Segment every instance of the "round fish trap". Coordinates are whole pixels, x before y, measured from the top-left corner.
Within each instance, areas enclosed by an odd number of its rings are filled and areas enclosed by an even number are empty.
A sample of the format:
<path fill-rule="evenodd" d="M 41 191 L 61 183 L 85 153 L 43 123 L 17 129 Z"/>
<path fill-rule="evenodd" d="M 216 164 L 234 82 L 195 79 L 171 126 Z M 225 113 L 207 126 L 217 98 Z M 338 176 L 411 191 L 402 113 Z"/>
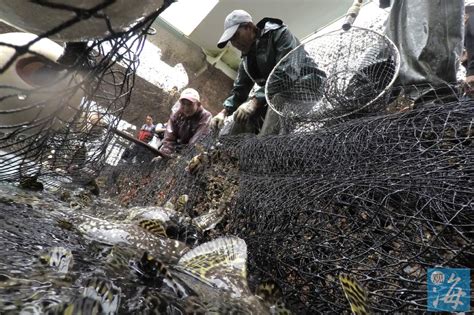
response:
<path fill-rule="evenodd" d="M 338 30 L 308 39 L 280 60 L 271 73 L 266 84 L 266 96 L 267 102 L 273 110 L 286 119 L 300 121 L 325 122 L 353 117 L 353 115 L 376 111 L 385 106 L 389 91 L 397 77 L 400 65 L 400 59 L 398 51 L 392 41 L 382 34 L 364 28 L 352 27 L 349 31 Z"/>

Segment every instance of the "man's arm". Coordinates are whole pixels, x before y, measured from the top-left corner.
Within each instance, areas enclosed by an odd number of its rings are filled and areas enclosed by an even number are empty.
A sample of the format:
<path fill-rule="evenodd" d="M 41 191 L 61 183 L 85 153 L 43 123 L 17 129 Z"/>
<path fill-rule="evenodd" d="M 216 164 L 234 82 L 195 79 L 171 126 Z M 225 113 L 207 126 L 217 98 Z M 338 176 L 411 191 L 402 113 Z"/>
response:
<path fill-rule="evenodd" d="M 239 66 L 237 77 L 234 82 L 231 96 L 226 99 L 223 104 L 225 111 L 226 116 L 230 115 L 244 102 L 245 102 L 254 84 L 254 83 L 245 70 L 243 64 L 243 60 Z"/>

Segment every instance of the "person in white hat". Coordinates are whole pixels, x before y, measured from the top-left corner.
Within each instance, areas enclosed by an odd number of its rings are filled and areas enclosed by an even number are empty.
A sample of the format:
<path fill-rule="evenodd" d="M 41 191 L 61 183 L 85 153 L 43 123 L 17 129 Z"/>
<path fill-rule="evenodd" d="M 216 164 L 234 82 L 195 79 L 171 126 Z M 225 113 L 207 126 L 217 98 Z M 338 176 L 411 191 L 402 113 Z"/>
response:
<path fill-rule="evenodd" d="M 178 110 L 172 113 L 167 124 L 162 146 L 159 151 L 165 156 L 170 156 L 176 152 L 182 145 L 192 145 L 199 141 L 203 137 L 209 133 L 209 125 L 212 115 L 210 112 L 203 108 L 200 99 L 200 94 L 195 89 L 189 88 L 183 90 L 180 96 Z"/>
<path fill-rule="evenodd" d="M 214 117 L 211 123 L 211 129 L 218 129 L 222 128 L 225 117 L 233 114 L 235 125 L 230 133 L 253 132 L 251 133 L 269 134 L 279 132 L 273 126 L 279 122 L 275 112 L 267 109 L 264 86 L 269 74 L 275 66 L 286 54 L 299 45 L 298 39 L 289 31 L 287 27 L 280 19 L 266 17 L 254 25 L 251 15 L 243 10 L 233 10 L 226 18 L 224 24 L 224 32 L 218 42 L 217 46 L 222 49 L 229 41 L 236 48 L 242 52 L 242 58 L 230 97 L 225 100 L 223 105 L 224 109 Z M 255 83 L 259 86 L 253 95 L 249 98 L 249 94 Z"/>

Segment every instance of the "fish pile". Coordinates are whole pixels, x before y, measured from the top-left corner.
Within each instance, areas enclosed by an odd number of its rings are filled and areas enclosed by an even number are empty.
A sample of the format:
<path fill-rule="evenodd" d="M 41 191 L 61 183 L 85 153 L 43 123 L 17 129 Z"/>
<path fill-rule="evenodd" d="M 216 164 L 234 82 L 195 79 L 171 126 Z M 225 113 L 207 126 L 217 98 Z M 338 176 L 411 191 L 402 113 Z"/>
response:
<path fill-rule="evenodd" d="M 137 207 L 126 209 L 118 207 L 109 201 L 96 198 L 84 197 L 84 192 L 75 192 L 64 196 L 64 192 L 51 193 L 19 190 L 10 186 L 0 186 L 0 201 L 7 219 L 5 227 L 0 238 L 0 244 L 8 241 L 26 244 L 10 249 L 17 254 L 0 258 L 0 313 L 5 314 L 283 314 L 291 313 L 285 305 L 282 292 L 277 283 L 267 279 L 257 285 L 254 292 L 249 288 L 247 268 L 247 247 L 245 241 L 235 236 L 222 236 L 200 244 L 203 228 L 192 219 L 179 211 L 187 201 L 187 196 L 180 196 L 174 204 L 168 203 L 163 207 Z M 367 296 L 364 289 L 353 279 L 345 275 L 340 280 L 353 312 L 357 314 L 367 314 L 369 310 Z M 215 222 L 207 222 L 204 227 L 212 226 Z M 82 202 L 80 209 L 74 206 Z"/>
<path fill-rule="evenodd" d="M 41 192 L 23 190 L 9 186 L 0 186 L 0 204 L 4 207 L 5 225 L 0 238 L 0 243 L 15 242 L 17 246 L 10 248 L 15 255 L 0 258 L 0 314 L 114 314 L 123 313 L 204 314 L 208 313 L 225 314 L 230 312 L 267 314 L 287 312 L 281 298 L 270 300 L 251 292 L 247 280 L 247 247 L 243 240 L 233 236 L 222 237 L 199 245 L 201 229 L 192 219 L 172 208 L 179 209 L 187 201 L 185 195 L 179 198 L 175 205 L 167 204 L 167 207 L 153 207 L 108 209 L 110 214 L 95 218 L 94 213 L 105 213 L 94 208 L 104 206 L 99 201 L 84 197 L 84 192 L 68 194 L 66 199 L 64 192 L 49 193 L 47 189 Z"/>

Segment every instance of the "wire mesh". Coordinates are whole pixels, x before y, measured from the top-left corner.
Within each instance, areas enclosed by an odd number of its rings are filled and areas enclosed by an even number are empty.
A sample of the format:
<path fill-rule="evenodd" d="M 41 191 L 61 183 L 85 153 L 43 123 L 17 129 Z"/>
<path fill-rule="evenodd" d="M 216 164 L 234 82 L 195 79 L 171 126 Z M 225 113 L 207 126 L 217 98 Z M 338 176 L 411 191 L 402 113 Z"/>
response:
<path fill-rule="evenodd" d="M 350 121 L 325 129 L 288 135 L 256 138 L 247 142 L 241 147 L 239 196 L 236 207 L 229 218 L 230 230 L 246 240 L 251 258 L 251 271 L 263 278 L 270 277 L 278 279 L 297 313 L 334 312 L 339 313 L 347 308 L 336 275 L 342 272 L 351 273 L 365 285 L 370 293 L 373 310 L 377 312 L 403 312 L 426 311 L 426 269 L 435 266 L 463 267 L 472 268 L 474 250 L 473 237 L 474 190 L 473 181 L 473 102 L 469 101 L 425 106 L 405 112 Z"/>
<path fill-rule="evenodd" d="M 137 6 L 128 1 L 97 0 L 62 3 L 39 1 L 5 1 L 0 4 L 1 18 L 19 29 L 35 32 L 39 36 L 28 33 L 0 34 L 0 180 L 8 180 L 41 177 L 45 180 L 49 177 L 64 177 L 85 181 L 97 175 L 100 168 L 104 165 L 107 146 L 113 138 L 112 130 L 116 127 L 129 103 L 139 59 L 150 25 L 160 12 L 173 1 L 149 0 L 142 6 Z M 66 42 L 62 46 L 48 38 Z"/>
<path fill-rule="evenodd" d="M 232 210 L 235 203 L 239 182 L 237 157 L 239 145 L 250 136 L 240 136 L 224 138 L 216 142 L 213 136 L 209 135 L 196 147 L 182 147 L 180 154 L 177 158 L 155 162 L 131 163 L 121 163 L 115 167 L 107 167 L 102 171 L 98 181 L 104 192 L 125 206 L 133 207 L 156 206 L 165 206 L 170 203 L 175 205 L 181 196 L 186 195 L 188 200 L 179 211 L 192 220 L 198 217 L 207 222 L 202 222 L 198 230 L 202 233 L 197 241 L 194 227 L 184 226 L 180 235 L 181 240 L 189 243 L 200 242 L 211 239 L 220 234 L 221 229 L 215 230 L 207 227 L 216 225 L 223 226 L 228 212 Z M 195 172 L 191 174 L 187 168 L 193 158 L 198 155 L 202 157 L 201 162 Z"/>
<path fill-rule="evenodd" d="M 367 288 L 372 309 L 376 312 L 413 312 L 426 311 L 426 269 L 437 266 L 472 268 L 474 259 L 473 190 L 473 122 L 474 112 L 473 101 L 451 100 L 458 95 L 455 90 L 433 93 L 415 106 L 413 101 L 399 100 L 393 106 L 392 113 L 355 119 L 325 128 L 304 128 L 287 135 L 258 137 L 245 135 L 205 140 L 204 149 L 212 157 L 203 169 L 193 175 L 185 171 L 187 163 L 200 150 L 188 149 L 179 159 L 158 165 L 140 164 L 131 169 L 123 168 L 116 169 L 114 182 L 110 173 L 103 175 L 110 180 L 104 187 L 114 188 L 117 198 L 130 205 L 164 205 L 167 200 L 176 200 L 182 193 L 190 196 L 184 212 L 193 219 L 223 205 L 222 217 L 214 228 L 201 234 L 197 241 L 202 242 L 218 235 L 236 235 L 244 239 L 248 245 L 250 283 L 254 284 L 262 279 L 273 279 L 282 287 L 287 305 L 297 314 L 340 313 L 349 309 L 337 277 L 341 273 L 351 274 Z"/>
<path fill-rule="evenodd" d="M 189 196 L 182 212 L 193 219 L 214 212 L 212 228 L 201 229 L 198 234 L 188 225 L 175 236 L 191 245 L 225 234 L 237 235 L 245 239 L 249 250 L 250 283 L 254 284 L 256 279 L 272 278 L 282 287 L 287 304 L 296 313 L 341 313 L 349 309 L 336 276 L 342 272 L 354 275 L 368 289 L 372 309 L 377 312 L 413 312 L 426 310 L 426 269 L 434 266 L 473 267 L 474 256 L 473 237 L 473 101 L 459 101 L 456 91 L 449 88 L 423 95 L 416 102 L 388 89 L 398 70 L 398 56 L 390 43 L 376 37 L 355 35 L 359 28 L 347 33 L 335 32 L 313 41 L 328 41 L 313 47 L 305 44 L 288 56 L 268 81 L 269 102 L 289 124 L 297 123 L 289 135 L 257 137 L 249 135 L 203 139 L 201 147 L 183 148 L 179 158 L 154 163 L 122 164 L 104 169 L 96 181 L 102 190 L 125 205 L 142 207 L 176 202 L 182 194 Z M 109 26 L 110 16 L 100 6 L 115 2 L 104 0 L 91 9 L 80 9 L 39 0 L 33 3 L 55 9 L 75 12 L 65 23 L 19 45 L 0 41 L 0 48 L 13 48 L 11 57 L 3 59 L 3 73 L 12 66 L 24 69 L 26 74 L 35 73 L 29 80 L 49 83 L 13 91 L 11 84 L 3 82 L 0 87 L 0 179 L 15 180 L 27 176 L 66 176 L 84 179 L 95 177 L 109 155 L 120 154 L 127 144 L 116 140 L 112 133 L 129 101 L 140 51 L 150 24 L 159 11 L 145 17 L 128 29 L 109 28 L 105 38 L 94 37 L 90 42 L 68 42 L 56 57 L 48 57 L 33 48 L 49 35 L 60 34 L 63 29 L 92 17 L 100 19 Z M 186 171 L 189 161 L 198 154 L 202 156 L 202 166 L 195 175 Z M 380 111 L 391 106 L 391 114 L 363 117 L 365 113 Z M 33 63 L 20 63 L 27 56 Z M 390 105 L 392 94 L 399 97 Z"/>
<path fill-rule="evenodd" d="M 388 38 L 374 31 L 367 29 L 354 27 L 347 31 L 337 30 L 307 40 L 283 58 L 274 69 L 267 80 L 266 91 L 267 103 L 286 120 L 292 121 L 328 121 L 345 118 L 352 118 L 351 114 L 364 112 L 369 113 L 381 110 L 387 100 L 383 97 L 390 95 L 389 91 L 397 75 L 399 67 L 399 57 L 398 50 Z"/>

